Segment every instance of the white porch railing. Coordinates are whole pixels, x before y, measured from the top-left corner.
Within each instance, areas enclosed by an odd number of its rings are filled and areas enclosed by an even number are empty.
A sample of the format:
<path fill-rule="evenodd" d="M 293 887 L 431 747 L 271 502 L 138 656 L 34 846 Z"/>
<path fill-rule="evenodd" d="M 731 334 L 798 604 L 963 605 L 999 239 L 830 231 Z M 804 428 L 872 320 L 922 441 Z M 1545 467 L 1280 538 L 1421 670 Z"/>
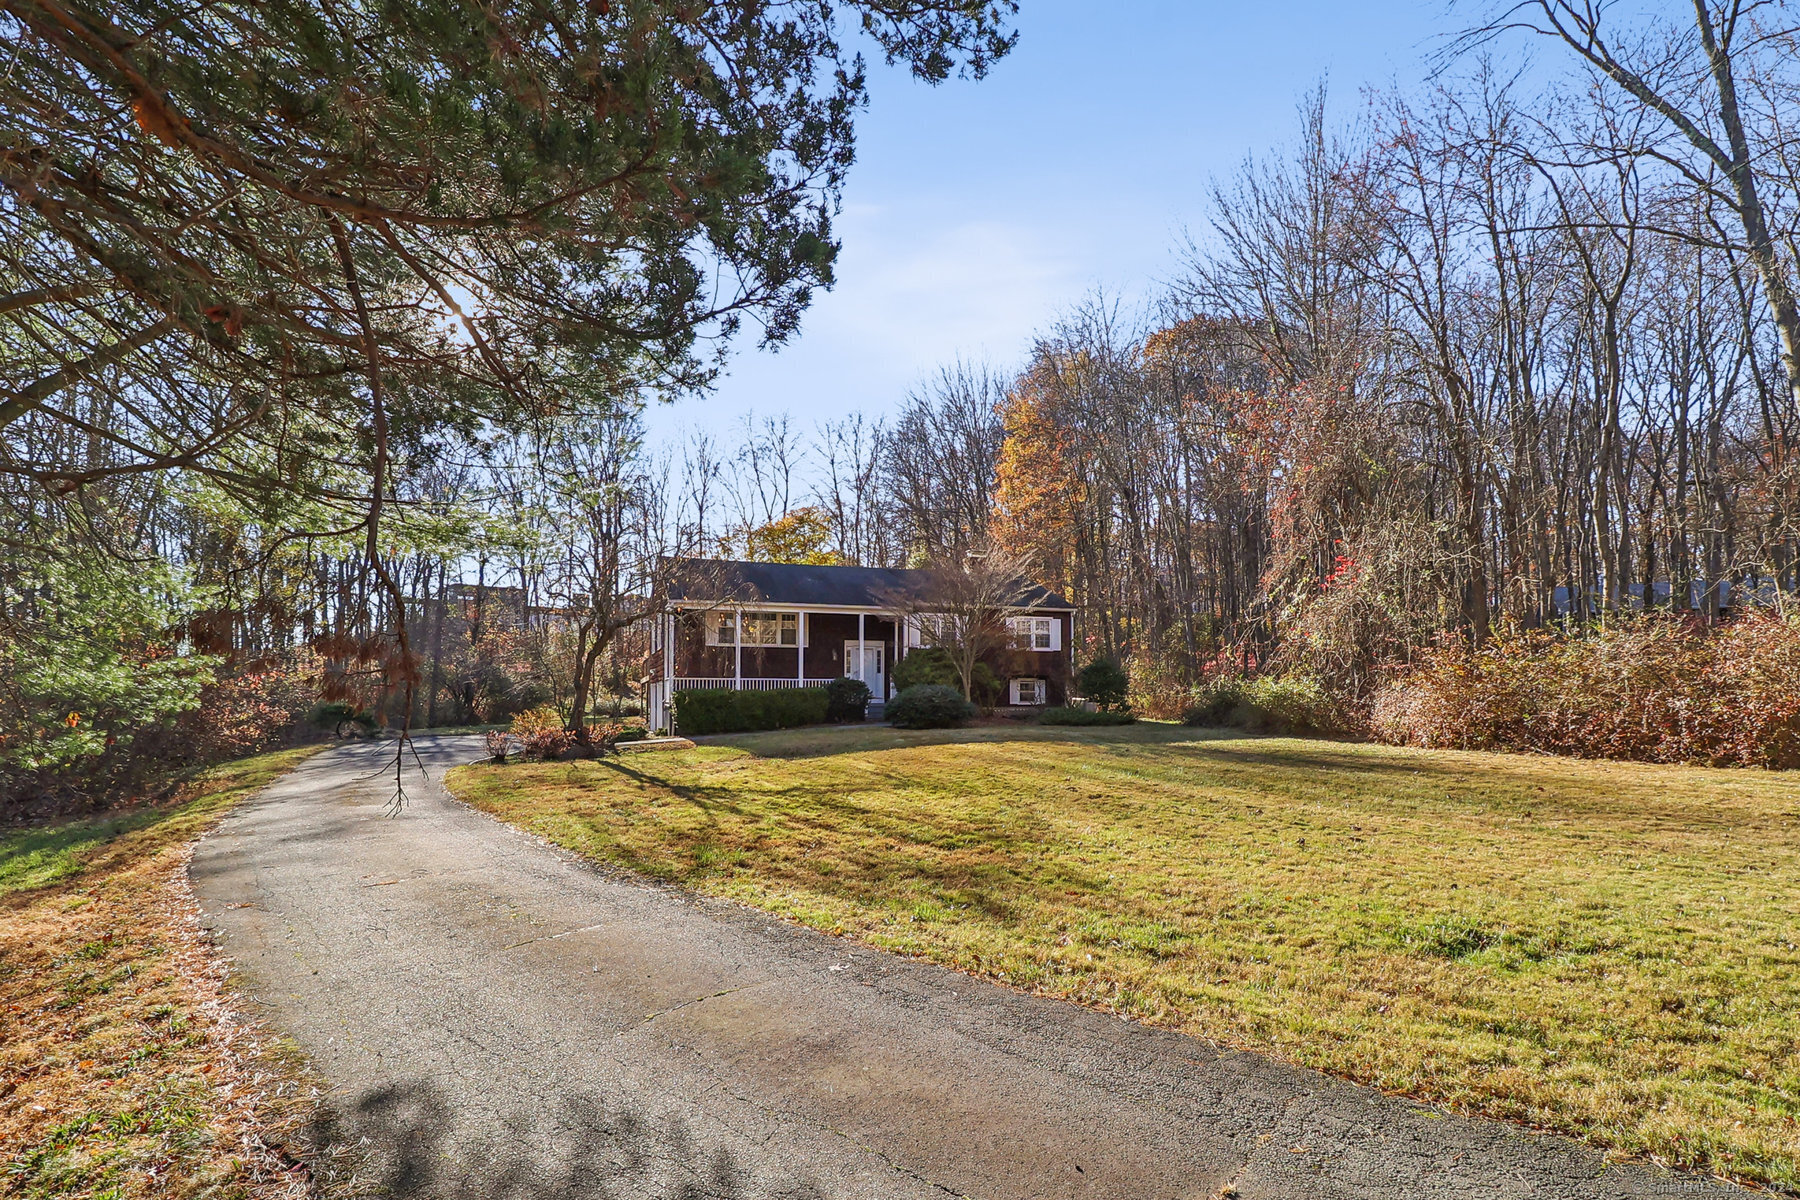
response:
<path fill-rule="evenodd" d="M 821 686 L 831 682 L 835 677 L 808 677 L 803 682 L 793 677 L 781 678 L 750 678 L 716 677 L 675 678 L 667 681 L 673 691 L 711 689 L 734 690 L 767 690 L 805 686 Z"/>

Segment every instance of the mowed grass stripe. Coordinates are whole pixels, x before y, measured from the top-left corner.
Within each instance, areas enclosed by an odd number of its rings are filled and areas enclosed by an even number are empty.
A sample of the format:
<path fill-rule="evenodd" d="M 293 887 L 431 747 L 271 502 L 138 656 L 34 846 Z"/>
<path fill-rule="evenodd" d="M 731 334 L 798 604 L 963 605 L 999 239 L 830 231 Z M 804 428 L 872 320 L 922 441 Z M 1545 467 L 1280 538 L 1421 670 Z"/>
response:
<path fill-rule="evenodd" d="M 1783 1187 L 1800 1185 L 1800 784 L 1778 774 L 1396 749 L 1317 741 L 1215 737 L 1167 725 L 1121 729 L 980 729 L 928 735 L 879 729 L 747 735 L 690 750 L 609 761 L 461 768 L 451 783 L 470 802 L 591 856 L 875 944 L 1467 1110 L 1573 1131 L 1609 1147 Z"/>

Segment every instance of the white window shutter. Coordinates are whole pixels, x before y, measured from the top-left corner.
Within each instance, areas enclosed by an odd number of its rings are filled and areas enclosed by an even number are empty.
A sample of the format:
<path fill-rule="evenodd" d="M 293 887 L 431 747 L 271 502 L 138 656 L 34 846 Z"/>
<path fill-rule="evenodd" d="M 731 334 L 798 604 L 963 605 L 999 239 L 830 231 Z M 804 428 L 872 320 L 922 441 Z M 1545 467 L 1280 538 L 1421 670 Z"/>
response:
<path fill-rule="evenodd" d="M 1060 617 L 1052 617 L 1051 622 L 1051 643 L 1050 650 L 1055 651 L 1060 651 L 1062 647 L 1062 631 L 1063 623 Z"/>

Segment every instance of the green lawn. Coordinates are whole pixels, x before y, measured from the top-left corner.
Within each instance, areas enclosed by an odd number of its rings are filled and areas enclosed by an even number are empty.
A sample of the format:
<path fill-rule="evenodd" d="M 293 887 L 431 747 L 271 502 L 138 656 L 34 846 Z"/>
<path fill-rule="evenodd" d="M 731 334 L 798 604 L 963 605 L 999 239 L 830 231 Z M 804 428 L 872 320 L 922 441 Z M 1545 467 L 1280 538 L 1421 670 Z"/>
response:
<path fill-rule="evenodd" d="M 944 734 L 873 729 L 749 735 L 621 760 L 459 768 L 450 781 L 464 799 L 580 852 L 872 943 L 1463 1109 L 1574 1131 L 1608 1147 L 1792 1189 L 1800 1179 L 1800 779 L 1771 774 L 1223 736 L 1161 724 L 1120 729 L 985 728 Z"/>

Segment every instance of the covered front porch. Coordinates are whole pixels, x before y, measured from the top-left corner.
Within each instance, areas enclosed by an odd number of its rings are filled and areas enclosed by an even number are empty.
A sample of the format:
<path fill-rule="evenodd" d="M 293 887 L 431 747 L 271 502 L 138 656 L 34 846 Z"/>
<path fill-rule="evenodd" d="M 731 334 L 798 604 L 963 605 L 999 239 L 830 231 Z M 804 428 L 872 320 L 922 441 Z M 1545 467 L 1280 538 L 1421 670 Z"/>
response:
<path fill-rule="evenodd" d="M 647 716 L 653 729 L 668 729 L 675 692 L 696 689 L 762 689 L 819 686 L 841 677 L 859 678 L 871 688 L 871 715 L 878 715 L 892 692 L 890 668 L 901 648 L 897 639 L 902 623 L 890 612 L 866 608 L 766 604 L 680 609 L 661 617 L 656 642 L 662 671 L 648 686 Z"/>

